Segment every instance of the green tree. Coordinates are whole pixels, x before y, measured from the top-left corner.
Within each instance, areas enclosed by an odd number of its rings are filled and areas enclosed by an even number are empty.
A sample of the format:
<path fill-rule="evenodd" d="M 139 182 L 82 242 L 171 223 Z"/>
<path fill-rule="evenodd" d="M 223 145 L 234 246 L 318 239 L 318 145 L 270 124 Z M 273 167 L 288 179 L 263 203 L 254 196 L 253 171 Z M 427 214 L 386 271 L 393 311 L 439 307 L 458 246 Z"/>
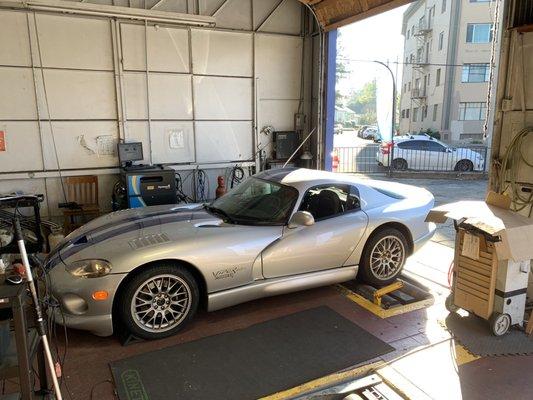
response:
<path fill-rule="evenodd" d="M 367 125 L 376 124 L 377 119 L 376 108 L 376 93 L 377 85 L 375 79 L 369 82 L 368 82 L 360 89 L 352 92 L 348 98 L 347 107 L 353 110 L 355 113 L 360 115 L 360 124 Z"/>
<path fill-rule="evenodd" d="M 342 41 L 342 35 L 341 30 L 338 30 L 337 37 L 337 46 L 336 67 L 335 84 L 336 82 L 335 99 L 335 104 L 338 106 L 343 106 L 345 101 L 345 96 L 342 95 L 338 89 L 338 85 L 342 79 L 345 79 L 348 74 L 348 69 L 346 65 L 344 47 Z"/>

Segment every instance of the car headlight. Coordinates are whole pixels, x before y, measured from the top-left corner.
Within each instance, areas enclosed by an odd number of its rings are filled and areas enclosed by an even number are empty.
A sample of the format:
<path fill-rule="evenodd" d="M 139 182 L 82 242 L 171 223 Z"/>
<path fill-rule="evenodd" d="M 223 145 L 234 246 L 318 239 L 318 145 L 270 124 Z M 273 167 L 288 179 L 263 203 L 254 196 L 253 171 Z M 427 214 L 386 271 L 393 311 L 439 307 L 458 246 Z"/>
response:
<path fill-rule="evenodd" d="M 72 263 L 66 267 L 66 271 L 72 275 L 78 277 L 91 278 L 95 278 L 104 276 L 109 274 L 112 268 L 110 263 L 104 260 L 96 259 L 91 260 L 83 260 L 77 261 Z"/>

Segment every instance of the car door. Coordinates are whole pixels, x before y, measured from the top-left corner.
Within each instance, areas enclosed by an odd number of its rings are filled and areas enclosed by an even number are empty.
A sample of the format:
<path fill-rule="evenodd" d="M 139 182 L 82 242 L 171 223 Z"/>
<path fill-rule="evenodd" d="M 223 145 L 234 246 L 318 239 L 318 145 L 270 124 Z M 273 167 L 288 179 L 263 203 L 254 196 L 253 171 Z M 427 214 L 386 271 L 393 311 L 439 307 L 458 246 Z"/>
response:
<path fill-rule="evenodd" d="M 428 169 L 432 170 L 436 170 L 440 171 L 449 169 L 449 165 L 451 157 L 447 151 L 447 147 L 437 142 L 433 141 L 428 141 L 427 144 L 429 153 L 428 162 Z"/>
<path fill-rule="evenodd" d="M 409 169 L 420 169 L 421 164 L 424 154 L 423 145 L 423 141 L 410 139 L 400 143 L 395 150 L 394 159 L 401 158 L 406 159 Z"/>
<path fill-rule="evenodd" d="M 262 253 L 263 273 L 265 278 L 271 278 L 306 273 L 334 268 L 342 266 L 359 243 L 367 227 L 368 218 L 365 212 L 361 210 L 360 205 L 359 192 L 355 186 L 339 184 L 326 184 L 310 188 L 304 195 L 298 208 L 301 211 L 309 211 L 315 218 L 315 224 L 290 229 L 286 226 L 281 237 Z M 333 197 L 338 195 L 338 201 Z"/>

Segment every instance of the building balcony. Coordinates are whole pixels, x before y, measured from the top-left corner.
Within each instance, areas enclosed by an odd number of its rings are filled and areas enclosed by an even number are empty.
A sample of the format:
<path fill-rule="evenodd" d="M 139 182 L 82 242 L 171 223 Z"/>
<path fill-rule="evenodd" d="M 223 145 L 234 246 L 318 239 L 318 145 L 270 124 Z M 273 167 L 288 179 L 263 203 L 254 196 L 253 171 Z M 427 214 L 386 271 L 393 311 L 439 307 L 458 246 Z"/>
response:
<path fill-rule="evenodd" d="M 411 98 L 414 99 L 424 99 L 427 97 L 426 90 L 427 89 L 421 88 L 414 88 L 411 93 Z"/>
<path fill-rule="evenodd" d="M 426 23 L 422 23 L 417 26 L 417 29 L 413 36 L 419 37 L 421 36 L 425 36 L 432 32 L 432 26 Z"/>

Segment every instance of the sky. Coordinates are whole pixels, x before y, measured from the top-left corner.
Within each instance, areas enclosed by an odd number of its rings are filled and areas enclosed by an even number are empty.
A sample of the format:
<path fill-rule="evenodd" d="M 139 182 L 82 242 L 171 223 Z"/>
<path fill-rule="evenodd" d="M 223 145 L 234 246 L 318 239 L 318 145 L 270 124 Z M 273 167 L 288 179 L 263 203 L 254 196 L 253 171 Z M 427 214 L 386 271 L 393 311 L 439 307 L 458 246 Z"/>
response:
<path fill-rule="evenodd" d="M 405 5 L 382 14 L 349 25 L 340 29 L 341 36 L 338 45 L 338 56 L 343 55 L 343 58 L 354 60 L 374 60 L 395 62 L 403 60 L 403 52 L 404 38 L 401 33 L 403 13 L 409 5 Z M 356 90 L 362 87 L 365 83 L 374 79 L 390 79 L 390 75 L 383 66 L 374 63 L 350 61 L 345 63 L 349 72 L 345 78 L 338 83 L 337 88 L 343 95 L 347 95 L 351 90 Z M 402 65 L 398 65 L 398 75 L 397 83 L 400 88 Z M 391 69 L 396 73 L 396 64 L 390 64 Z"/>

